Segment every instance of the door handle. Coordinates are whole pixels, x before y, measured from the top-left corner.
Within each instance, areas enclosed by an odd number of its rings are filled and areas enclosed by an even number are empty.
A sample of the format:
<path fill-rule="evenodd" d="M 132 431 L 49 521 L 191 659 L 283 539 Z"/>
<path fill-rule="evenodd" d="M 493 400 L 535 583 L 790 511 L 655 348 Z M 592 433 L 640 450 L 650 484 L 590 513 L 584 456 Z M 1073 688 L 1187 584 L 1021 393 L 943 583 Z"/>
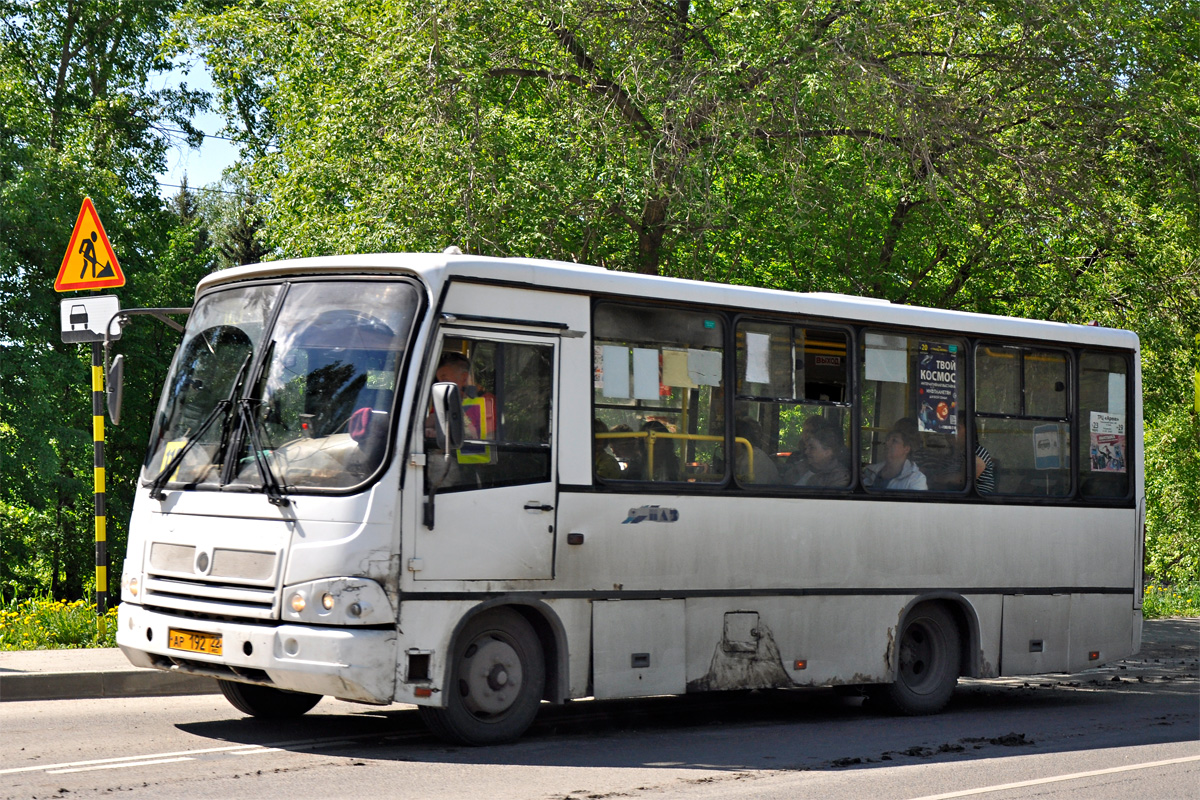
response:
<path fill-rule="evenodd" d="M 528 511 L 537 511 L 548 512 L 553 510 L 553 506 L 547 504 L 539 503 L 535 501 L 530 501 L 525 504 L 523 508 Z"/>

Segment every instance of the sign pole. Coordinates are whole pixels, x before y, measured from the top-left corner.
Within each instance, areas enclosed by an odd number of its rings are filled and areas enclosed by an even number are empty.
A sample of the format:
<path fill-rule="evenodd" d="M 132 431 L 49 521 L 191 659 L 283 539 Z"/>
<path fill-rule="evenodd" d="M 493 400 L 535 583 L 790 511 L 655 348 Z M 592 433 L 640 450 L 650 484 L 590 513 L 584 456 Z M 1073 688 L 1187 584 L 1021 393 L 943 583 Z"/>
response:
<path fill-rule="evenodd" d="M 108 609 L 104 442 L 104 416 L 105 412 L 103 342 L 108 334 L 109 323 L 120 309 L 116 296 L 65 299 L 61 305 L 63 342 L 91 342 L 93 435 L 94 452 L 95 576 L 95 600 L 100 634 L 105 634 L 105 615 Z M 54 284 L 57 293 L 122 287 L 126 279 L 91 199 L 85 196 Z"/>
<path fill-rule="evenodd" d="M 92 395 L 94 462 L 95 547 L 95 602 L 100 620 L 100 633 L 104 633 L 104 616 L 107 611 L 108 598 L 107 583 L 107 559 L 105 489 L 104 432 L 104 382 L 102 345 L 98 342 L 91 342 L 92 366 Z"/>

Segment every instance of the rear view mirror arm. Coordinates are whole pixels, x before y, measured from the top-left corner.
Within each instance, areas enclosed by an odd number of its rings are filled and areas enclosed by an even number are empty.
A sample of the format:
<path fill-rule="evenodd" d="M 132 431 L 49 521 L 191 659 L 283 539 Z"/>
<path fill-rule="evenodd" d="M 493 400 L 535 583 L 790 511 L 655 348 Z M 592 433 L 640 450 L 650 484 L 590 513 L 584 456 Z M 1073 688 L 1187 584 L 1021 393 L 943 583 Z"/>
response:
<path fill-rule="evenodd" d="M 146 315 L 152 316 L 178 332 L 184 332 L 184 326 L 171 319 L 168 315 L 190 315 L 192 307 L 179 308 L 146 308 L 121 310 L 110 319 L 105 331 L 104 344 L 104 374 L 107 406 L 110 420 L 114 426 L 118 426 L 123 396 L 124 358 L 120 356 L 110 365 L 110 348 L 113 322 L 116 321 L 120 330 L 125 327 L 133 316 Z"/>

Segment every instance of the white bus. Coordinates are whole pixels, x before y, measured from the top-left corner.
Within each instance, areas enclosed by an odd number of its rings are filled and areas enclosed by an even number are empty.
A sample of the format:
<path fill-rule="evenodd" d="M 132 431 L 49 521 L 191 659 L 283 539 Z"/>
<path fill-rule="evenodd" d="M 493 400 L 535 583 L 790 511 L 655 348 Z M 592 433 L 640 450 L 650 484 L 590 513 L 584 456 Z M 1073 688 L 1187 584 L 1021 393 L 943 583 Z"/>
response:
<path fill-rule="evenodd" d="M 122 576 L 118 644 L 136 665 L 216 677 L 234 707 L 258 717 L 303 714 L 324 695 L 368 704 L 413 703 L 436 734 L 471 745 L 511 740 L 529 727 L 541 703 L 770 687 L 854 686 L 904 714 L 934 713 L 949 700 L 958 678 L 1078 671 L 1140 649 L 1143 492 L 1138 338 L 1124 331 L 911 307 L 831 294 L 803 294 L 643 276 L 566 263 L 447 254 L 405 254 L 291 260 L 223 271 L 204 278 L 163 391 L 138 489 Z"/>

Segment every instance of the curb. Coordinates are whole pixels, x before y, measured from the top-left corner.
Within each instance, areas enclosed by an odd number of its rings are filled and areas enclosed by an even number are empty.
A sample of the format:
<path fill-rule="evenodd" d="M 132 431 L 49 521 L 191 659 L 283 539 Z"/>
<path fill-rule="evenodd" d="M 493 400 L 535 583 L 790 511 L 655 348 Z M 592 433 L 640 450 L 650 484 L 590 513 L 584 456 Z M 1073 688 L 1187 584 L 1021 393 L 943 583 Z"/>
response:
<path fill-rule="evenodd" d="M 144 669 L 130 669 L 117 671 L 0 673 L 0 702 L 65 699 L 80 699 L 215 694 L 220 691 L 214 678 Z"/>

